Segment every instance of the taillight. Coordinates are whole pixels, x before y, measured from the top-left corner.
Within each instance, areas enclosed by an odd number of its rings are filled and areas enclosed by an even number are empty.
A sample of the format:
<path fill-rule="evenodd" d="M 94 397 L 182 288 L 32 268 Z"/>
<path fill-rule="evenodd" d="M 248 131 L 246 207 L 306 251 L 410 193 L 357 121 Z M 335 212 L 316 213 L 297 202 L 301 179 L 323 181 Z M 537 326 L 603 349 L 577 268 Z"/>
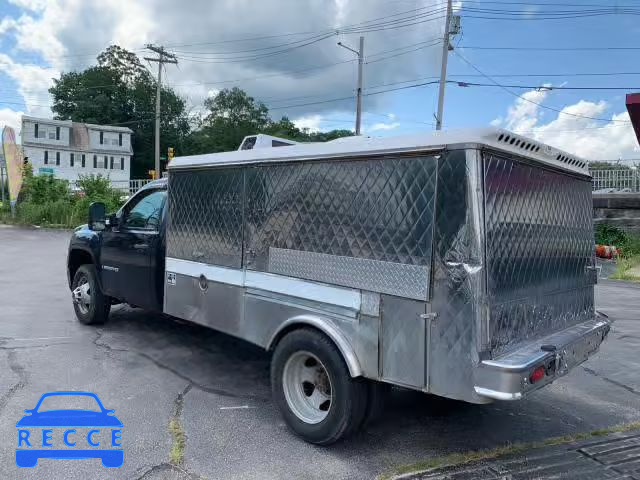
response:
<path fill-rule="evenodd" d="M 545 377 L 545 367 L 541 366 L 535 369 L 531 374 L 529 378 L 530 383 L 533 384 L 541 380 Z"/>

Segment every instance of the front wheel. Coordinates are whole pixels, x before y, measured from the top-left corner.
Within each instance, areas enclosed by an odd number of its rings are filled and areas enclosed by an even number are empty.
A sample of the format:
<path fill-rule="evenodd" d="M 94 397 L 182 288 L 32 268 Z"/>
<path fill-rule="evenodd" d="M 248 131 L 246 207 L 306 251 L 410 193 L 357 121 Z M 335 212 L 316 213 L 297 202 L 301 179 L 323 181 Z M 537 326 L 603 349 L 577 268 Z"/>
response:
<path fill-rule="evenodd" d="M 275 401 L 289 427 L 306 441 L 317 444 L 326 445 L 333 443 L 353 432 L 361 425 L 366 410 L 367 400 L 367 386 L 363 379 L 351 378 L 349 372 L 340 352 L 331 340 L 319 332 L 309 329 L 301 329 L 289 333 L 278 343 L 272 359 L 271 370 L 272 393 Z"/>
<path fill-rule="evenodd" d="M 110 299 L 102 293 L 97 280 L 97 274 L 94 266 L 90 264 L 86 264 L 79 267 L 74 276 L 72 284 L 72 296 L 74 308 L 76 316 L 81 323 L 88 325 L 103 324 L 107 321 L 110 309 Z"/>

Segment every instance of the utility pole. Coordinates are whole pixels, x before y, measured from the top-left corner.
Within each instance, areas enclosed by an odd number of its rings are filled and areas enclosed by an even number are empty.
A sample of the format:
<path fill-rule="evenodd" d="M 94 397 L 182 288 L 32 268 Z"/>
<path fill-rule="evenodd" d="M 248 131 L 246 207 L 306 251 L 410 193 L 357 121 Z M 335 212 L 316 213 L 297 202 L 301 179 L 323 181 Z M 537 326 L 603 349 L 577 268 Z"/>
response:
<path fill-rule="evenodd" d="M 447 11 L 443 41 L 441 72 L 439 89 L 438 110 L 436 118 L 436 130 L 441 130 L 442 126 L 444 103 L 444 99 L 446 82 L 447 70 L 448 56 L 450 45 L 450 31 L 452 15 L 452 0 L 447 0 Z"/>
<path fill-rule="evenodd" d="M 161 46 L 159 47 L 149 44 L 146 48 L 158 54 L 158 58 L 144 57 L 147 61 L 158 63 L 158 74 L 157 83 L 156 102 L 155 125 L 155 172 L 156 178 L 161 178 L 160 163 L 160 135 L 161 103 L 161 95 L 162 73 L 163 64 L 167 63 L 172 64 L 177 64 L 178 62 L 175 56 L 169 53 Z"/>
<path fill-rule="evenodd" d="M 356 115 L 355 135 L 361 135 L 362 100 L 363 85 L 364 43 L 364 36 L 360 36 L 359 41 L 359 50 L 356 50 L 345 45 L 341 42 L 338 42 L 338 45 L 354 53 L 358 56 L 358 79 L 357 92 Z"/>

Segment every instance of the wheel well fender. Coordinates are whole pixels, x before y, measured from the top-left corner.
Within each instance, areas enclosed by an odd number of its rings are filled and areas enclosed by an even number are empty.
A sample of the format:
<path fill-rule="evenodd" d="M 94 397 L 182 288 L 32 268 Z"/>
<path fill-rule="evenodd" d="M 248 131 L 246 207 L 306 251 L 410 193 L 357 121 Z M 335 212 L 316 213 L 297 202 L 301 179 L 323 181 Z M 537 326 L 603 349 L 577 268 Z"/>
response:
<path fill-rule="evenodd" d="M 87 264 L 95 264 L 93 257 L 88 251 L 81 249 L 74 249 L 69 252 L 68 260 L 67 264 L 68 270 L 68 279 L 69 287 L 71 287 L 75 274 L 80 266 Z"/>
<path fill-rule="evenodd" d="M 292 331 L 303 328 L 312 328 L 327 336 L 336 346 L 340 352 L 348 368 L 351 377 L 357 377 L 362 376 L 362 370 L 358 359 L 353 348 L 345 335 L 330 321 L 319 316 L 311 315 L 301 315 L 289 319 L 282 323 L 271 337 L 266 347 L 267 351 L 272 351 L 283 337 Z"/>

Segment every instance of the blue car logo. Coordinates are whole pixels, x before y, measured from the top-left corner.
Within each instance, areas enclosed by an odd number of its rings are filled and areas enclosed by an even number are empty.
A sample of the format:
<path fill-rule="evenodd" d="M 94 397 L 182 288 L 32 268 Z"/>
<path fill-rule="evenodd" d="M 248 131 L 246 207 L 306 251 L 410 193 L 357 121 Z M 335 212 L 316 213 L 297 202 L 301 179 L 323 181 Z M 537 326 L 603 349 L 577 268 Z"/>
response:
<path fill-rule="evenodd" d="M 68 459 L 76 459 L 99 458 L 104 467 L 117 468 L 123 464 L 124 457 L 121 442 L 121 431 L 122 423 L 114 414 L 114 410 L 106 409 L 96 394 L 82 391 L 60 391 L 43 394 L 34 408 L 25 410 L 26 415 L 17 422 L 18 432 L 18 446 L 15 453 L 16 464 L 20 467 L 36 467 L 39 458 Z M 62 408 L 70 403 L 80 403 L 89 408 Z"/>

